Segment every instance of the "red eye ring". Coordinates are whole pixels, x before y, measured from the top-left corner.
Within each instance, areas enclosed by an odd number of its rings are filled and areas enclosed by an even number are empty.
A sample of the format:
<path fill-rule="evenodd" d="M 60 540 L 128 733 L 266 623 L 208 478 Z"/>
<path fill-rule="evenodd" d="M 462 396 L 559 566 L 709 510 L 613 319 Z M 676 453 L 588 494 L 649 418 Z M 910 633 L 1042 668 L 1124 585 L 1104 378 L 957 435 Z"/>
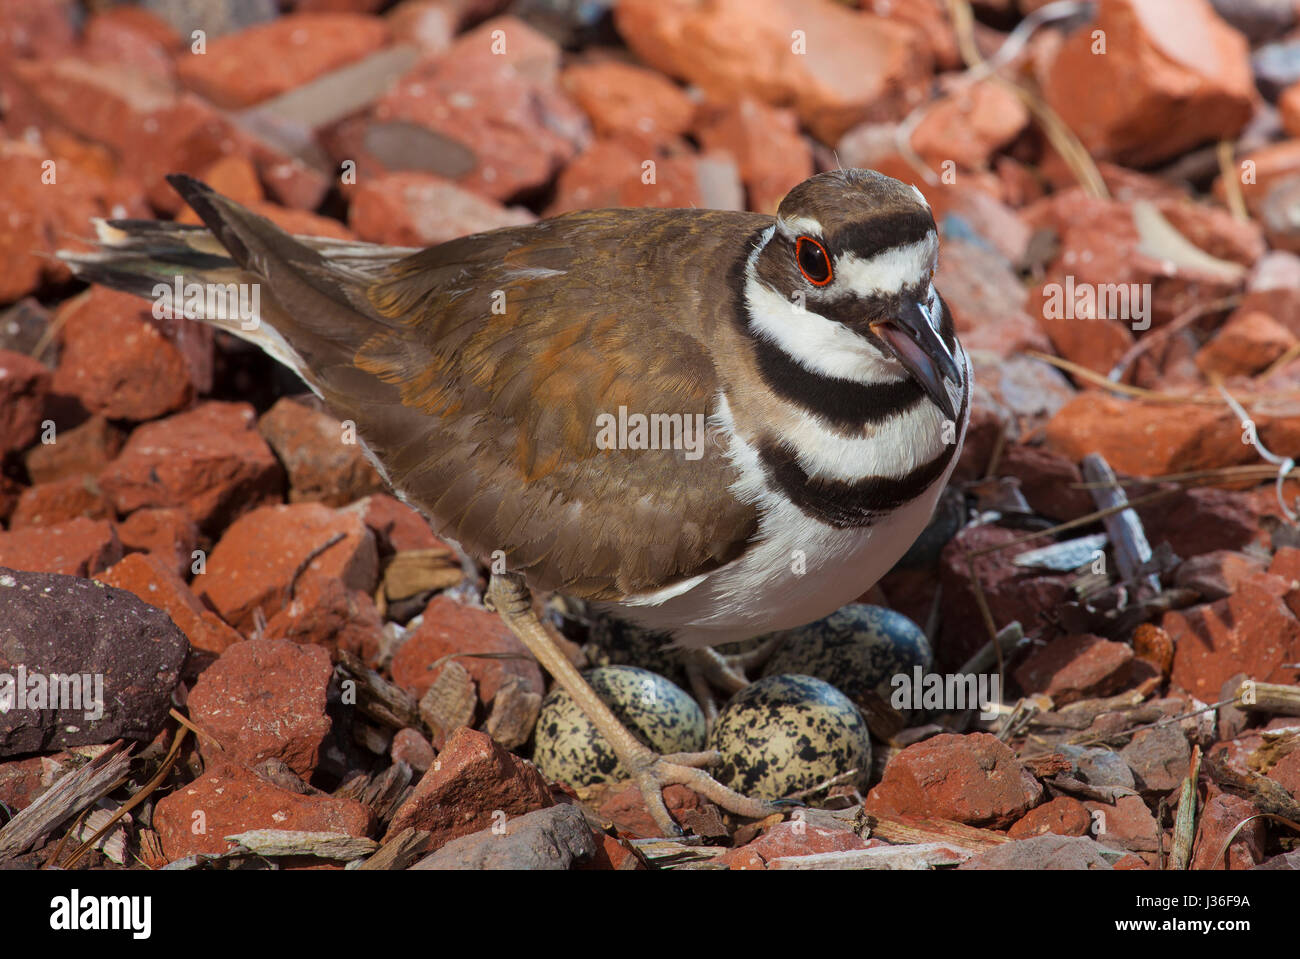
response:
<path fill-rule="evenodd" d="M 814 238 L 807 236 L 801 236 L 796 239 L 795 256 L 796 264 L 806 280 L 815 286 L 822 287 L 830 283 L 833 277 L 830 258 L 824 246 Z M 804 258 L 808 258 L 807 264 Z"/>

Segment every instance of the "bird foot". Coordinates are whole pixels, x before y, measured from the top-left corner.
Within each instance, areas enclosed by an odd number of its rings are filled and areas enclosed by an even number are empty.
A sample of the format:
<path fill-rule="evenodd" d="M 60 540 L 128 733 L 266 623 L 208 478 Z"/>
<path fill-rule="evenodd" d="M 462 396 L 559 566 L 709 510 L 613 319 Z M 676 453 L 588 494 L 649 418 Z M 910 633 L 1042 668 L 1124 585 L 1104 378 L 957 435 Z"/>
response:
<path fill-rule="evenodd" d="M 715 688 L 724 692 L 729 697 L 750 685 L 751 681 L 746 674 L 750 670 L 760 668 L 784 642 L 785 637 L 779 634 L 764 641 L 753 649 L 742 653 L 724 654 L 711 647 L 695 648 L 683 650 L 683 660 L 691 691 L 704 712 L 707 726 L 711 729 L 719 711 L 718 703 L 714 693 Z"/>
<path fill-rule="evenodd" d="M 556 644 L 548 628 L 534 613 L 529 593 L 522 577 L 517 574 L 506 573 L 492 576 L 485 599 L 488 608 L 495 610 L 505 624 L 570 696 L 605 739 L 643 794 L 650 814 L 665 836 L 680 836 L 682 832 L 669 813 L 662 797 L 662 788 L 675 784 L 685 785 L 726 810 L 745 817 L 762 818 L 777 810 L 776 805 L 746 797 L 720 784 L 700 767 L 717 763 L 721 758 L 715 751 L 659 755 L 636 739 L 600 698 Z"/>
<path fill-rule="evenodd" d="M 716 764 L 721 758 L 717 752 L 684 753 L 660 755 L 646 749 L 634 756 L 620 758 L 641 792 L 651 817 L 664 836 L 674 837 L 683 835 L 683 831 L 672 817 L 663 798 L 663 791 L 668 785 L 682 784 L 727 811 L 746 818 L 759 819 L 782 810 L 778 804 L 745 796 L 719 783 L 701 767 Z"/>

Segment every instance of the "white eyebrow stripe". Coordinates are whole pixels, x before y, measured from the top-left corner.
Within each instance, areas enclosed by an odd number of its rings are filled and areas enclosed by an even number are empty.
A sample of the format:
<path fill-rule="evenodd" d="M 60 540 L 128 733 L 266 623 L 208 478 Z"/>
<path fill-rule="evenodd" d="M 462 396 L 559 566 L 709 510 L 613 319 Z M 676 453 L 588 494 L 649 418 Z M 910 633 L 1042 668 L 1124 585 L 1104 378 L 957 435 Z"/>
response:
<path fill-rule="evenodd" d="M 837 289 L 861 295 L 878 294 L 895 294 L 906 288 L 927 280 L 937 254 L 937 235 L 931 232 L 925 239 L 909 244 L 892 247 L 868 259 L 862 259 L 852 252 L 843 253 L 835 259 L 833 284 Z"/>
<path fill-rule="evenodd" d="M 800 216 L 788 219 L 778 218 L 777 222 L 783 234 L 792 238 L 803 235 L 811 236 L 820 240 L 824 234 L 824 229 L 820 222 L 811 217 L 805 216 Z"/>

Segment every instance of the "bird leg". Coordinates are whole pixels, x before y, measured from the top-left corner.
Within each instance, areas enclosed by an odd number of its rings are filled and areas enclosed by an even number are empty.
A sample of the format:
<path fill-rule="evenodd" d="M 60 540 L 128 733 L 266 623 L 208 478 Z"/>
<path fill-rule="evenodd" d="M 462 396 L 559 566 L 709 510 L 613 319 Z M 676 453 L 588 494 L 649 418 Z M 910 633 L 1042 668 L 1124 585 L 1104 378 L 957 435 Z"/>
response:
<path fill-rule="evenodd" d="M 710 647 L 682 649 L 682 659 L 692 693 L 704 711 L 707 725 L 711 730 L 720 710 L 713 692 L 714 688 L 724 691 L 729 696 L 746 688 L 751 683 L 746 675 L 747 671 L 762 666 L 785 641 L 785 636 L 779 634 L 769 638 L 752 649 L 742 653 L 724 654 Z"/>
<path fill-rule="evenodd" d="M 716 762 L 720 756 L 715 752 L 659 755 L 634 737 L 600 698 L 554 642 L 546 627 L 534 612 L 529 591 L 522 577 L 515 573 L 492 574 L 486 597 L 487 603 L 553 678 L 571 697 L 609 744 L 642 793 L 652 817 L 665 836 L 680 836 L 682 831 L 673 820 L 662 798 L 662 788 L 672 784 L 683 784 L 729 811 L 748 818 L 762 818 L 779 809 L 775 804 L 746 797 L 720 784 L 700 767 Z"/>

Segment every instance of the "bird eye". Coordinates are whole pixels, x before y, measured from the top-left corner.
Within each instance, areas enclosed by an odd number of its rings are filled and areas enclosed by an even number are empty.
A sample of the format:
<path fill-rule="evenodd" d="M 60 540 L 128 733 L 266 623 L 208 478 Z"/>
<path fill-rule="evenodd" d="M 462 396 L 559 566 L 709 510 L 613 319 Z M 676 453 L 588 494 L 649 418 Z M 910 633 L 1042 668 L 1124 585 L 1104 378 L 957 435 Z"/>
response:
<path fill-rule="evenodd" d="M 819 241 L 806 236 L 800 236 L 796 242 L 796 262 L 805 278 L 816 286 L 824 286 L 831 281 L 831 268 L 830 261 L 825 249 Z"/>

